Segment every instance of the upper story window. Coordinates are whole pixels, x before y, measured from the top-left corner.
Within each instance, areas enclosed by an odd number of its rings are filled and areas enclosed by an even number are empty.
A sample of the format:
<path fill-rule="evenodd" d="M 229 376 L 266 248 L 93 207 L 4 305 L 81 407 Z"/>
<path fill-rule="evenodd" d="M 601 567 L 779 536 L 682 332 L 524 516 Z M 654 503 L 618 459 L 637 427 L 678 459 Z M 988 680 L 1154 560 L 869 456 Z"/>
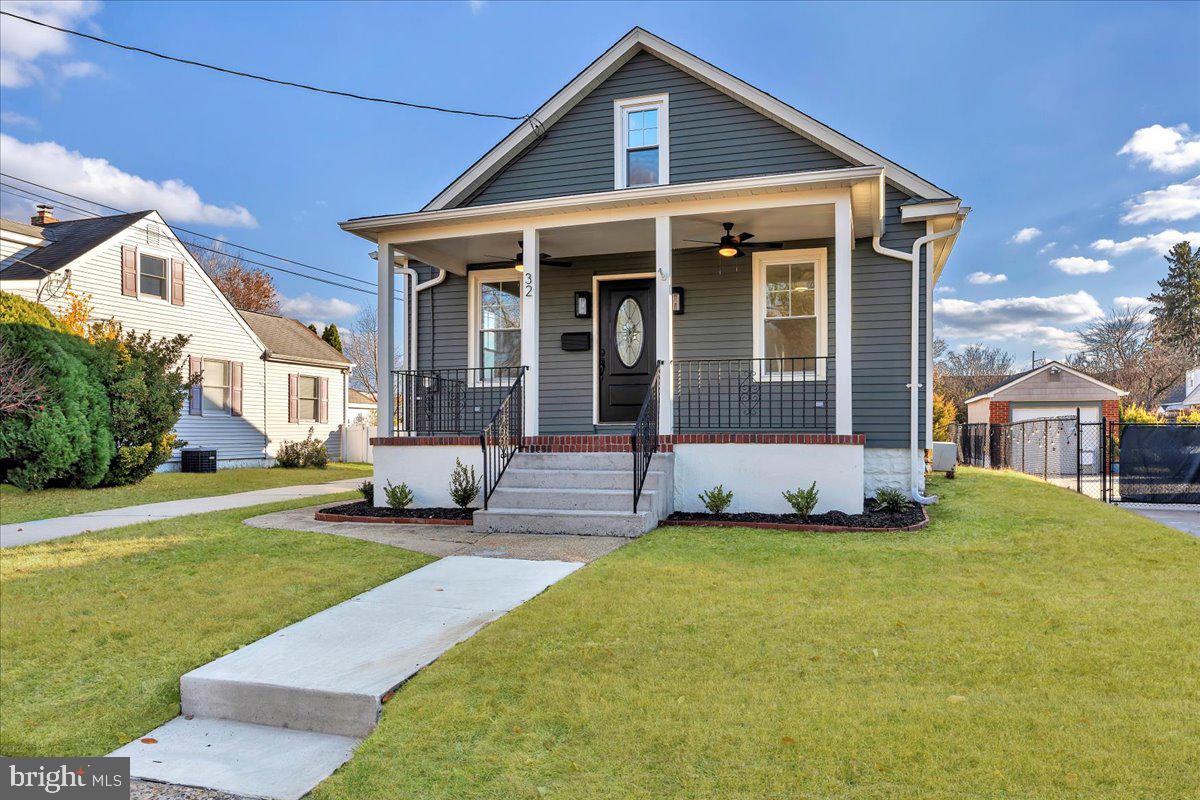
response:
<path fill-rule="evenodd" d="M 632 188 L 665 184 L 669 182 L 669 119 L 668 96 L 663 94 L 615 101 L 614 105 L 615 157 L 616 188 Z"/>
<path fill-rule="evenodd" d="M 469 314 L 471 327 L 469 348 L 470 366 L 480 371 L 473 378 L 474 382 L 510 382 L 521 365 L 521 273 L 510 269 L 475 270 L 470 273 L 470 293 Z"/>
<path fill-rule="evenodd" d="M 168 296 L 167 259 L 154 256 L 142 252 L 139 256 L 139 290 L 141 294 L 157 296 L 165 300 Z"/>
<path fill-rule="evenodd" d="M 754 357 L 762 360 L 760 374 L 762 378 L 821 379 L 825 377 L 825 357 L 827 353 L 827 327 L 826 249 L 805 249 L 754 253 Z"/>

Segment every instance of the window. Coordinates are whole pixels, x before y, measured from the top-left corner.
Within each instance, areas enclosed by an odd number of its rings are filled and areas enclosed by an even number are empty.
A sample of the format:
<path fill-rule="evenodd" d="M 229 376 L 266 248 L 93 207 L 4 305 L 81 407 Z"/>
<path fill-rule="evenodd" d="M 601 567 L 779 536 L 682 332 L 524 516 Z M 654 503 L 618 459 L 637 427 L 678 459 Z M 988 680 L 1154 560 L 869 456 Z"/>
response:
<path fill-rule="evenodd" d="M 141 294 L 153 295 L 167 300 L 167 259 L 143 253 L 139 255 L 139 290 Z"/>
<path fill-rule="evenodd" d="M 668 184 L 669 146 L 669 114 L 666 94 L 649 97 L 615 101 L 615 124 L 616 188 L 630 188 Z"/>
<path fill-rule="evenodd" d="M 754 356 L 763 359 L 761 373 L 766 377 L 824 377 L 826 348 L 826 252 L 822 249 L 757 253 L 754 257 L 754 305 L 755 313 Z"/>
<path fill-rule="evenodd" d="M 230 413 L 231 365 L 229 361 L 223 361 L 204 359 L 202 363 L 202 415 L 221 415 Z"/>
<path fill-rule="evenodd" d="M 519 368 L 521 364 L 521 321 L 520 274 L 514 270 L 496 270 L 472 271 L 471 276 L 471 303 L 472 337 L 470 349 L 471 366 L 475 368 Z M 512 376 L 502 373 L 489 373 L 485 371 L 478 376 L 485 383 L 494 380 L 507 382 Z"/>
<path fill-rule="evenodd" d="M 297 379 L 297 421 L 302 422 L 317 422 L 319 418 L 319 390 L 320 382 L 318 378 L 309 376 L 299 375 Z"/>

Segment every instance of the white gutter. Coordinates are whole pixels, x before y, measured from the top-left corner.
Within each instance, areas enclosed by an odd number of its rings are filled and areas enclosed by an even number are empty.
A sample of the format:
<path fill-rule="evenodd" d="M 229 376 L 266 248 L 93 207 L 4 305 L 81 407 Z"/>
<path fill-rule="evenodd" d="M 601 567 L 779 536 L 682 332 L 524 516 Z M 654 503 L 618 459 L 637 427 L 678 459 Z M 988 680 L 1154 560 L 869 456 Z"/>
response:
<path fill-rule="evenodd" d="M 884 247 L 881 243 L 881 235 L 872 236 L 872 246 L 876 253 L 892 258 L 907 261 L 912 264 L 911 315 L 910 335 L 911 339 L 910 380 L 906 387 L 910 390 L 910 492 L 913 500 L 921 504 L 929 504 L 937 501 L 937 496 L 924 496 L 919 488 L 920 477 L 923 473 L 924 458 L 918 458 L 919 391 L 922 386 L 919 382 L 920 349 L 919 344 L 920 259 L 921 248 L 932 242 L 957 235 L 962 228 L 962 218 L 958 216 L 952 228 L 942 232 L 924 236 L 913 242 L 911 254 Z"/>

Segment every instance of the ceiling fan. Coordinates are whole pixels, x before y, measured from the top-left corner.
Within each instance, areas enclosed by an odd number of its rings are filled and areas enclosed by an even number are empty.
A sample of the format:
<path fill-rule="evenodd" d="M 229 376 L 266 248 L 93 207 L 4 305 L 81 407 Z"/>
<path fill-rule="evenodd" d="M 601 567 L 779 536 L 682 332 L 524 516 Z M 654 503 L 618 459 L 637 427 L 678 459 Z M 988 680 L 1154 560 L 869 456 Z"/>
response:
<path fill-rule="evenodd" d="M 490 254 L 484 254 L 489 258 L 495 259 L 498 262 L 511 264 L 512 268 L 519 272 L 524 272 L 524 266 L 523 241 L 517 241 L 519 249 L 514 258 L 508 258 L 501 256 L 497 256 Z M 573 262 L 554 259 L 545 253 L 540 253 L 539 265 L 559 267 L 570 267 Z"/>
<path fill-rule="evenodd" d="M 747 249 L 779 249 L 784 246 L 780 243 L 745 243 L 750 239 L 754 237 L 754 233 L 744 232 L 735 235 L 731 233 L 735 223 L 725 221 L 722 225 L 725 232 L 718 242 L 688 239 L 687 241 L 703 244 L 713 245 L 717 247 L 717 253 L 724 257 L 737 257 L 744 256 Z"/>

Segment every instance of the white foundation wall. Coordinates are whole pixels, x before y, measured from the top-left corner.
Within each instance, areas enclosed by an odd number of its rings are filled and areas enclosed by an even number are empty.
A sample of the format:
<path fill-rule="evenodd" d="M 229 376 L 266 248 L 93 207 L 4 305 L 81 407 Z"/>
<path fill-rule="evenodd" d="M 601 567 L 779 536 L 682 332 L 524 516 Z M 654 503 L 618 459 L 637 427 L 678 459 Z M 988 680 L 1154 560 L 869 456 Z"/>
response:
<path fill-rule="evenodd" d="M 909 495 L 910 451 L 906 448 L 865 448 L 864 461 L 864 487 L 866 496 L 871 498 L 879 488 L 896 488 Z M 923 489 L 924 482 L 922 475 L 920 485 Z"/>
<path fill-rule="evenodd" d="M 860 445 L 748 444 L 675 444 L 674 501 L 676 511 L 705 511 L 704 505 L 697 495 L 719 484 L 734 493 L 729 512 L 793 513 L 793 509 L 782 496 L 783 491 L 809 487 L 815 480 L 820 494 L 816 513 L 835 510 L 853 514 L 862 512 L 864 495 L 864 447 Z"/>
<path fill-rule="evenodd" d="M 482 451 L 480 447 L 464 445 L 412 446 L 374 445 L 374 503 L 377 508 L 387 506 L 384 490 L 389 481 L 394 487 L 406 482 L 414 495 L 413 507 L 454 507 L 449 492 L 450 477 L 458 458 L 466 466 L 475 468 L 477 477 L 482 481 Z M 476 499 L 476 505 L 482 508 L 482 496 Z"/>

